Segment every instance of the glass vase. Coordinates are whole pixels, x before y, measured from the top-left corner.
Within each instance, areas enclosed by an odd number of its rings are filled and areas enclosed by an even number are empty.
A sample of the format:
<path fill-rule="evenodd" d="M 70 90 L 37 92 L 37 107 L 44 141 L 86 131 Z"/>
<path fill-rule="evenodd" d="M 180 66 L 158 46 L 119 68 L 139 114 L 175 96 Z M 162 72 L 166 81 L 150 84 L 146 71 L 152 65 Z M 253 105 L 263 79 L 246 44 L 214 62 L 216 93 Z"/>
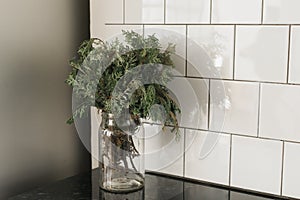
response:
<path fill-rule="evenodd" d="M 145 171 L 144 166 L 144 129 L 140 119 L 136 119 L 134 120 L 124 117 L 124 119 L 120 118 L 116 121 L 113 114 L 102 113 L 102 121 L 99 130 L 100 141 L 99 150 L 100 184 L 100 188 L 107 191 L 117 193 L 126 193 L 136 191 L 143 188 L 144 184 Z"/>

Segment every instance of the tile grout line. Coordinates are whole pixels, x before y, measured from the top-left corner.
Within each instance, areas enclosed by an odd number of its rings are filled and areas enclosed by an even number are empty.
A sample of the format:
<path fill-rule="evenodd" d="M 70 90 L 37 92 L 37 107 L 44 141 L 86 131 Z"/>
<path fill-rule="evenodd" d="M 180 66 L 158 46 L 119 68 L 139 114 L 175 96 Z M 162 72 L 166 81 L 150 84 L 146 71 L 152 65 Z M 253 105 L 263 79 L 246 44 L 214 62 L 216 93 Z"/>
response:
<path fill-rule="evenodd" d="M 208 109 L 207 107 L 208 111 L 207 114 L 208 112 L 207 121 L 207 128 L 209 131 L 210 127 L 210 113 L 211 109 L 210 108 L 211 94 L 211 81 L 209 78 L 208 83 Z"/>
<path fill-rule="evenodd" d="M 273 84 L 285 85 L 294 86 L 300 86 L 300 83 L 290 83 L 280 82 L 264 81 L 248 80 L 234 79 L 218 78 L 201 77 L 187 76 L 182 78 L 200 79 L 206 79 L 222 81 L 241 82 L 256 83 Z M 179 75 L 178 77 L 180 77 Z"/>
<path fill-rule="evenodd" d="M 185 25 L 185 30 L 186 28 L 185 32 L 186 36 L 185 34 L 185 64 L 184 68 L 185 66 L 185 70 L 184 74 L 185 72 L 185 77 L 187 77 L 188 59 L 188 46 L 187 48 L 188 44 L 188 25 Z"/>
<path fill-rule="evenodd" d="M 166 0 L 164 0 L 164 24 L 166 24 Z"/>
<path fill-rule="evenodd" d="M 208 23 L 165 23 L 165 24 L 161 22 L 153 23 L 134 23 L 128 22 L 130 23 L 105 23 L 105 25 L 144 25 L 142 24 L 151 25 L 168 25 L 172 26 L 183 25 L 205 25 L 222 26 L 231 26 L 235 25 L 240 26 L 278 26 L 283 27 L 290 26 L 300 26 L 300 22 L 299 24 L 267 24 L 255 23 L 251 24 L 247 23 L 210 23 L 212 24 Z"/>
<path fill-rule="evenodd" d="M 287 63 L 287 69 L 286 74 L 287 72 L 286 77 L 287 77 L 286 79 L 286 83 L 289 83 L 289 76 L 290 64 L 290 60 L 291 44 L 291 33 L 292 35 L 291 31 L 292 33 L 291 29 L 292 29 L 291 25 L 289 25 L 288 41 L 288 48 Z"/>
<path fill-rule="evenodd" d="M 231 133 L 230 138 L 230 148 L 229 163 L 229 186 L 231 186 L 231 182 L 232 170 L 232 144 L 233 136 Z"/>
<path fill-rule="evenodd" d="M 258 99 L 258 109 L 257 124 L 257 136 L 259 139 L 260 131 L 260 120 L 261 106 L 261 83 L 259 83 Z"/>
<path fill-rule="evenodd" d="M 296 141 L 281 139 L 272 138 L 264 137 L 259 137 L 251 135 L 241 134 L 230 132 L 224 132 L 212 130 L 205 129 L 201 129 L 186 127 L 180 126 L 180 128 L 184 128 L 188 130 L 199 131 L 208 132 L 217 133 L 225 135 L 231 135 L 235 136 L 251 138 L 256 139 L 269 140 L 271 141 L 284 142 L 282 141 L 295 144 L 300 144 L 300 141 Z"/>
<path fill-rule="evenodd" d="M 236 58 L 236 31 L 237 27 L 238 26 L 234 25 L 234 34 L 233 38 L 234 36 L 233 40 L 234 39 L 233 43 L 234 41 L 233 48 L 233 75 L 232 76 L 234 80 L 235 78 L 235 70 L 236 60 L 235 62 Z"/>
<path fill-rule="evenodd" d="M 262 5 L 261 12 L 261 24 L 263 24 L 264 16 L 264 0 L 262 0 L 262 2 L 261 7 Z"/>
<path fill-rule="evenodd" d="M 283 193 L 283 182 L 284 168 L 284 161 L 285 147 L 285 141 L 283 141 L 282 148 L 282 156 L 281 171 L 281 181 L 280 194 L 282 197 Z"/>

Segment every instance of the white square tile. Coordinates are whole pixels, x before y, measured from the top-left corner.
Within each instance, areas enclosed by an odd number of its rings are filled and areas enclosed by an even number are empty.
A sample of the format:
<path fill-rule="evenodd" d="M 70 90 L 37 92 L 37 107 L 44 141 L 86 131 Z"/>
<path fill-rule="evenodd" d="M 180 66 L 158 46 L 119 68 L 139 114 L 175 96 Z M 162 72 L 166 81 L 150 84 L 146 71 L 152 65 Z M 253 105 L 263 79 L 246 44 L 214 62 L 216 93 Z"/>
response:
<path fill-rule="evenodd" d="M 224 78 L 231 79 L 233 76 L 233 69 L 234 27 L 232 26 L 224 26 L 220 25 L 218 26 L 202 25 L 200 26 L 197 25 L 193 26 L 189 26 L 188 29 L 188 66 L 187 70 L 188 72 L 188 76 L 200 77 L 217 78 Z"/>
<path fill-rule="evenodd" d="M 180 0 L 166 0 L 166 23 L 209 23 L 210 19 L 210 0 L 184 0 L 186 1 Z"/>
<path fill-rule="evenodd" d="M 233 136 L 232 145 L 232 151 L 231 174 L 231 186 L 257 191 L 275 194 L 280 194 L 280 190 L 282 158 L 282 142 L 255 138 L 237 136 Z"/>
<path fill-rule="evenodd" d="M 289 74 L 289 83 L 300 83 L 300 56 L 299 58 L 300 50 L 300 26 L 292 26 L 291 33 L 290 53 Z"/>
<path fill-rule="evenodd" d="M 300 11 L 299 13 L 300 1 L 298 0 L 264 0 L 264 23 L 269 24 L 295 24 L 300 23 Z"/>
<path fill-rule="evenodd" d="M 300 100 L 300 86 L 285 85 L 277 84 L 262 84 L 261 96 L 260 127 L 259 134 L 263 137 L 279 139 L 287 140 L 296 141 L 300 142 L 300 126 L 299 122 L 300 116 L 300 108 L 299 104 Z"/>
<path fill-rule="evenodd" d="M 290 143 L 285 143 L 284 163 L 283 180 L 283 194 L 281 195 L 296 198 L 300 198 L 299 182 L 300 178 L 300 170 L 299 172 L 300 166 L 300 144 Z"/>
<path fill-rule="evenodd" d="M 183 176 L 183 165 L 184 143 L 184 130 L 180 128 L 180 137 L 176 138 L 175 132 L 171 132 L 171 128 L 166 128 L 164 132 L 161 125 L 144 124 L 146 138 L 145 136 L 145 166 L 146 170 L 154 171 L 158 171 L 164 173 L 180 176 Z"/>
<path fill-rule="evenodd" d="M 250 24 L 257 23 L 255 24 L 261 23 L 262 4 L 262 0 L 243 0 L 245 1 L 239 0 L 213 0 L 212 7 L 212 22 L 215 23 L 237 23 Z"/>
<path fill-rule="evenodd" d="M 108 23 L 122 23 L 123 21 L 123 0 L 112 0 L 106 1 L 92 0 L 90 1 L 91 7 L 90 5 L 91 13 L 91 25 L 97 26 L 97 25 L 101 20 L 103 24 Z"/>
<path fill-rule="evenodd" d="M 181 114 L 178 116 L 179 120 L 179 125 L 182 127 L 192 128 L 199 129 L 207 129 L 208 123 L 208 81 L 204 79 L 196 79 L 180 77 L 176 77 L 172 82 L 170 82 L 167 86 L 176 98 L 178 102 L 181 109 Z"/>
<path fill-rule="evenodd" d="M 106 29 L 105 24 L 108 23 L 122 23 L 123 21 L 123 0 L 115 0 L 107 1 L 91 0 L 90 3 L 90 26 L 91 38 L 104 38 L 108 37 L 108 34 L 106 34 Z"/>
<path fill-rule="evenodd" d="M 164 21 L 164 0 L 150 0 L 152 1 L 146 0 L 125 0 L 125 23 L 163 23 Z"/>
<path fill-rule="evenodd" d="M 287 70 L 288 42 L 288 26 L 237 26 L 236 41 L 236 45 L 235 78 L 245 80 L 269 81 L 276 82 L 286 82 Z"/>
<path fill-rule="evenodd" d="M 211 80 L 210 89 L 210 130 L 241 134 L 243 135 L 257 136 L 258 112 L 259 92 L 259 87 L 258 83 L 243 82 L 225 81 Z"/>
<path fill-rule="evenodd" d="M 186 130 L 186 145 L 185 168 L 185 177 L 196 179 L 227 185 L 229 184 L 229 169 L 230 147 L 230 135 L 220 134 L 208 132 L 203 132 L 192 130 Z"/>
<path fill-rule="evenodd" d="M 176 44 L 176 53 L 171 57 L 175 65 L 175 69 L 179 72 L 176 74 L 183 76 L 185 75 L 186 45 L 186 26 L 184 25 L 145 25 L 144 32 L 145 36 L 155 34 L 159 39 L 162 45 L 162 49 L 166 49 L 168 45 L 168 43 L 171 43 Z"/>

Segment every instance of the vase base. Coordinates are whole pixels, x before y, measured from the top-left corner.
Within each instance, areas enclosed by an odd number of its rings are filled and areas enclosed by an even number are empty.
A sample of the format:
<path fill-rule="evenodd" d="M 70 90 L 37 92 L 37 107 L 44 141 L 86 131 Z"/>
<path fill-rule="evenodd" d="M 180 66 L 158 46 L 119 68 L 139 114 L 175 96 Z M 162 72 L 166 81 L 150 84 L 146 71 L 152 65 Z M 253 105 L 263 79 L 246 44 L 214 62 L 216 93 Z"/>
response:
<path fill-rule="evenodd" d="M 109 182 L 104 183 L 102 188 L 101 186 L 101 190 L 102 189 L 109 192 L 118 193 L 127 193 L 136 191 L 141 189 L 144 187 L 144 183 L 145 182 L 130 178 L 123 177 L 121 178 L 117 178 L 113 179 Z"/>

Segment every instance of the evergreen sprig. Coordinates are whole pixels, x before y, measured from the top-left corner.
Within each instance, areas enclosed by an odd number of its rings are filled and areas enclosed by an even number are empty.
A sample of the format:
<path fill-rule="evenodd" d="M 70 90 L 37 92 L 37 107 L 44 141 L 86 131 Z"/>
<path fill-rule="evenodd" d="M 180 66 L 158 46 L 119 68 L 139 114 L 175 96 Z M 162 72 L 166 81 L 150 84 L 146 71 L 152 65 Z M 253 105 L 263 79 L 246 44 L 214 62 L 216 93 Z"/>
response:
<path fill-rule="evenodd" d="M 67 121 L 69 124 L 74 122 L 74 117 L 82 117 L 86 115 L 90 106 L 95 106 L 105 112 L 109 113 L 111 112 L 120 114 L 123 108 L 128 108 L 132 118 L 135 119 L 141 118 L 148 119 L 150 118 L 155 121 L 160 121 L 164 120 L 164 124 L 172 126 L 178 133 L 178 125 L 177 114 L 181 112 L 177 103 L 170 93 L 166 86 L 172 79 L 172 69 L 174 66 L 171 55 L 175 53 L 175 44 L 169 44 L 167 48 L 163 50 L 158 39 L 155 35 L 150 35 L 145 38 L 141 35 L 133 31 L 122 31 L 125 38 L 125 43 L 122 43 L 117 39 L 110 43 L 101 41 L 100 39 L 94 38 L 84 41 L 80 46 L 77 52 L 77 57 L 70 61 L 70 65 L 73 69 L 66 80 L 67 84 L 73 87 L 73 93 L 76 97 L 78 106 L 73 113 L 73 116 Z M 161 105 L 165 111 L 165 115 L 160 112 L 154 113 L 150 113 L 151 107 L 156 104 Z M 142 84 L 146 82 L 150 84 Z"/>

